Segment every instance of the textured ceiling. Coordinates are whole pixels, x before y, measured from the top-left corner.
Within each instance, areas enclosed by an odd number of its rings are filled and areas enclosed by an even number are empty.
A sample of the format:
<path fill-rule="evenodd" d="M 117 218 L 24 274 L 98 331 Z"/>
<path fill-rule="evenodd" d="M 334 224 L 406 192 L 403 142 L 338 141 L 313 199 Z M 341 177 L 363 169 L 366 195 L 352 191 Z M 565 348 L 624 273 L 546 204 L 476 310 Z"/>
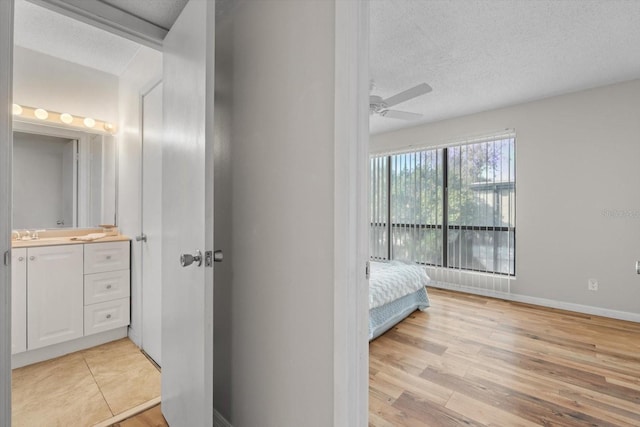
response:
<path fill-rule="evenodd" d="M 398 105 L 394 109 L 420 113 L 425 117 L 419 121 L 409 122 L 376 116 L 371 116 L 371 132 L 377 133 L 529 101 L 555 95 L 640 77 L 640 0 L 372 0 L 371 5 L 371 41 L 370 68 L 376 87 L 372 92 L 385 98 L 425 81 L 433 87 L 432 93 Z M 137 44 L 99 29 L 41 8 L 23 0 L 16 0 L 15 44 L 119 76 L 139 48 Z M 164 28 L 170 27 L 187 0 L 100 0 Z"/>
<path fill-rule="evenodd" d="M 432 93 L 398 105 L 394 109 L 420 113 L 425 116 L 418 122 L 409 122 L 376 116 L 371 117 L 370 129 L 374 134 L 427 122 L 435 121 L 640 77 L 640 0 L 445 0 L 377 0 L 370 3 L 371 17 L 370 72 L 376 86 L 373 93 L 385 98 L 422 82 L 426 82 L 434 88 Z"/>
<path fill-rule="evenodd" d="M 188 0 L 99 0 L 103 3 L 108 4 L 146 21 L 154 24 L 167 30 L 170 29 L 173 24 L 186 4 Z"/>
<path fill-rule="evenodd" d="M 140 48 L 138 44 L 100 29 L 45 9 L 24 0 L 16 0 L 15 11 L 15 44 L 36 51 L 68 61 L 119 76 Z"/>

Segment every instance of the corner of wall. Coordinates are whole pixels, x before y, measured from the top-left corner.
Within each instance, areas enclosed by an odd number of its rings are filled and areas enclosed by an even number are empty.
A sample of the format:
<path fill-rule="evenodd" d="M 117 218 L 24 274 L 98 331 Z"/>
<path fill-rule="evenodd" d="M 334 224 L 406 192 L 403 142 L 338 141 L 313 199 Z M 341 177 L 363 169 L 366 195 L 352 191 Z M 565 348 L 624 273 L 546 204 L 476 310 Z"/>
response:
<path fill-rule="evenodd" d="M 232 424 L 223 417 L 218 411 L 214 409 L 214 427 L 232 427 Z"/>

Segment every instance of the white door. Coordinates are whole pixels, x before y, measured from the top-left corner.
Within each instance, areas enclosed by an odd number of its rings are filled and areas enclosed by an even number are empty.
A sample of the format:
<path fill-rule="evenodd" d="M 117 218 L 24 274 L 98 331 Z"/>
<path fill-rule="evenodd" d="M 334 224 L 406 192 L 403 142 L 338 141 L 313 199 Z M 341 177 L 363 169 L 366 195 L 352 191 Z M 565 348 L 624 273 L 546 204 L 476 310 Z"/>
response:
<path fill-rule="evenodd" d="M 140 242 L 142 257 L 142 349 L 161 367 L 161 274 L 162 256 L 162 135 L 163 128 L 162 121 L 162 84 L 158 84 L 143 97 L 142 175 L 142 238 Z"/>
<path fill-rule="evenodd" d="M 162 244 L 162 411 L 171 427 L 213 425 L 213 269 L 197 262 L 185 267 L 180 266 L 181 255 L 213 250 L 213 74 L 215 2 L 200 0 L 190 0 L 164 40 L 163 87 L 163 119 Z"/>

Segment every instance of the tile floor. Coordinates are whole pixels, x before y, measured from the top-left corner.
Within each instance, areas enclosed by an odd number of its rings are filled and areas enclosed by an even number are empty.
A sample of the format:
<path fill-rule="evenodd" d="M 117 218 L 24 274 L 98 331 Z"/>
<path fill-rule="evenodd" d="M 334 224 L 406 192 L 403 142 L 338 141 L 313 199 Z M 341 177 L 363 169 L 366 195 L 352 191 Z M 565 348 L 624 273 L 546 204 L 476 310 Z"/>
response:
<path fill-rule="evenodd" d="M 157 405 L 143 412 L 114 425 L 111 427 L 169 427 L 161 412 L 161 405 Z"/>
<path fill-rule="evenodd" d="M 13 370 L 12 403 L 13 427 L 60 426 L 92 426 L 160 396 L 160 372 L 140 351 L 134 343 L 126 338 L 103 345 L 18 369 Z"/>

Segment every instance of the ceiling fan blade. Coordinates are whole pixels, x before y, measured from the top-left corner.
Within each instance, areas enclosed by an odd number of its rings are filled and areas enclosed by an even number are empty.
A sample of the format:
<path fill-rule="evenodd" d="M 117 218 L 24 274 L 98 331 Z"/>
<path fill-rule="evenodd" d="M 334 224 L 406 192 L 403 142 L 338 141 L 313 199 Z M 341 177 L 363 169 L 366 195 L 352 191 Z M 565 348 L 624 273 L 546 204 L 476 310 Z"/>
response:
<path fill-rule="evenodd" d="M 422 117 L 424 115 L 415 113 L 393 110 L 385 110 L 379 113 L 384 117 L 405 120 L 416 120 Z"/>
<path fill-rule="evenodd" d="M 384 101 L 387 107 L 390 107 L 406 101 L 419 96 L 423 95 L 432 91 L 432 89 L 427 83 L 423 83 L 397 94 L 386 99 Z"/>

